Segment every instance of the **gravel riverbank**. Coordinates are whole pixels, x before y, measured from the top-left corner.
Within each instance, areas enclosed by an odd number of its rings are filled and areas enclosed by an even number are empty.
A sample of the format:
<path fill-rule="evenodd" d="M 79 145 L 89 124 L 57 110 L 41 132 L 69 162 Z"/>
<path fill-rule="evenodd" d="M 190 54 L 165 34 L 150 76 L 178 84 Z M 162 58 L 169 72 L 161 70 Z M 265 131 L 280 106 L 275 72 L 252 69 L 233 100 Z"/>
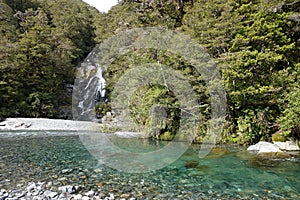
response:
<path fill-rule="evenodd" d="M 53 182 L 47 182 L 49 183 L 41 182 L 30 182 L 26 187 L 22 186 L 17 186 L 17 189 L 8 191 L 4 189 L 0 189 L 0 199 L 3 200 L 114 200 L 115 198 L 113 192 L 106 196 L 106 195 L 100 192 L 92 190 L 85 192 L 81 193 L 81 186 L 75 186 L 69 185 L 57 187 L 53 186 Z M 135 198 L 128 198 L 131 200 L 135 200 Z M 125 200 L 125 198 L 120 198 L 121 200 Z"/>
<path fill-rule="evenodd" d="M 41 130 L 56 131 L 62 130 L 75 131 L 90 131 L 102 129 L 103 125 L 95 122 L 80 121 L 66 120 L 57 119 L 35 118 L 8 118 L 0 122 L 0 131 L 37 131 Z"/>

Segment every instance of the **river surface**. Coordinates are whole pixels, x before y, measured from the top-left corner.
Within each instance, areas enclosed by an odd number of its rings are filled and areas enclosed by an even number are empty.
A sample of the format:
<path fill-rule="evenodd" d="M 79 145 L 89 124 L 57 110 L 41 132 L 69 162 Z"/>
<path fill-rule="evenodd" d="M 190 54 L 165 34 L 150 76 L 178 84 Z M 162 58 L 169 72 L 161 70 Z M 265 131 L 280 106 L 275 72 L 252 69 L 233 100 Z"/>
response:
<path fill-rule="evenodd" d="M 72 132 L 60 133 L 31 132 L 24 133 L 12 132 L 8 133 L 2 132 L 0 136 L 0 189 L 10 190 L 32 182 L 52 182 L 54 186 L 71 185 L 81 185 L 83 190 L 94 190 L 104 194 L 114 193 L 116 198 L 127 197 L 133 197 L 137 199 L 262 199 L 300 199 L 300 154 L 295 154 L 289 159 L 259 159 L 246 151 L 244 147 L 229 145 L 216 146 L 205 158 L 199 158 L 200 145 L 191 145 L 187 151 L 176 161 L 162 169 L 144 173 L 127 173 L 111 168 L 100 162 L 89 152 L 79 136 Z M 137 152 L 152 151 L 162 147 L 168 143 L 138 138 L 124 138 L 110 137 L 114 144 L 124 149 Z"/>

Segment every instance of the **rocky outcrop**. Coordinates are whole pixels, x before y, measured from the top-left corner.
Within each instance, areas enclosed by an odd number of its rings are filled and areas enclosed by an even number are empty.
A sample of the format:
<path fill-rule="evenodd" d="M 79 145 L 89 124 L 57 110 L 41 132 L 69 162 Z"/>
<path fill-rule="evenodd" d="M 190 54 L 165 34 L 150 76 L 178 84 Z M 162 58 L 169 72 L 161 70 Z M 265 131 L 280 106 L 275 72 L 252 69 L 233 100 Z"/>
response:
<path fill-rule="evenodd" d="M 296 142 L 292 141 L 288 141 L 284 142 L 274 142 L 274 144 L 278 146 L 281 150 L 290 151 L 299 151 L 300 149 L 298 145 L 297 146 Z"/>
<path fill-rule="evenodd" d="M 270 153 L 275 152 L 292 151 L 299 151 L 300 149 L 296 142 L 292 141 L 288 141 L 284 142 L 276 142 L 272 143 L 268 142 L 258 142 L 257 144 L 249 146 L 247 149 L 249 151 L 254 151 L 260 153 Z"/>
<path fill-rule="evenodd" d="M 296 143 L 291 141 L 286 141 L 288 142 L 274 142 L 274 144 L 269 142 L 258 142 L 257 144 L 249 146 L 247 149 L 248 151 L 252 151 L 257 153 L 255 157 L 254 156 L 254 160 L 257 160 L 262 161 L 266 159 L 288 159 L 292 157 L 287 151 L 291 151 L 300 150 Z"/>
<path fill-rule="evenodd" d="M 268 142 L 258 142 L 257 144 L 249 146 L 247 149 L 249 151 L 258 151 L 256 152 L 261 153 L 278 152 L 282 152 L 278 146 L 272 143 Z"/>

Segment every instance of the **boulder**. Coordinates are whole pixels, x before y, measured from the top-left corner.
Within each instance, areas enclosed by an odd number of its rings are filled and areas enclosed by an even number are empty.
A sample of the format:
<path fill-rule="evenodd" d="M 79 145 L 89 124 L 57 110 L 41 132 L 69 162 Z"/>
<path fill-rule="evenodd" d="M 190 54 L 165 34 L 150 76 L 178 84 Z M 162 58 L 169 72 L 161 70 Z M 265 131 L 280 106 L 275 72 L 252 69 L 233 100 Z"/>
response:
<path fill-rule="evenodd" d="M 254 167 L 260 167 L 270 169 L 270 167 L 273 168 L 279 166 L 282 162 L 283 160 L 290 159 L 292 156 L 290 154 L 283 152 L 270 152 L 266 153 L 259 153 L 257 154 L 247 162 Z"/>
<path fill-rule="evenodd" d="M 278 146 L 281 150 L 292 151 L 299 151 L 300 149 L 298 145 L 297 146 L 296 142 L 292 141 L 288 141 L 284 142 L 274 142 L 274 144 Z"/>
<path fill-rule="evenodd" d="M 258 142 L 257 144 L 249 146 L 247 149 L 249 151 L 258 151 L 256 152 L 261 153 L 278 152 L 282 152 L 278 146 L 269 142 Z"/>

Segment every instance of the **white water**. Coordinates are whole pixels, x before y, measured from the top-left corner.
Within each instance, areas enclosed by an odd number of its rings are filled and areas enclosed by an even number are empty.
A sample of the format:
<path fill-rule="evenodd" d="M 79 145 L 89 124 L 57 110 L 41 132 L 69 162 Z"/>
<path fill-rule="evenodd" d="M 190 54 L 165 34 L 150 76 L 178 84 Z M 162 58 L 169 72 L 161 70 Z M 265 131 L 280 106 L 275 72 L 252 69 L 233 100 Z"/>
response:
<path fill-rule="evenodd" d="M 78 69 L 79 74 L 76 81 L 76 90 L 74 90 L 76 98 L 73 99 L 73 108 L 76 107 L 75 119 L 84 120 L 91 120 L 95 119 L 95 114 L 94 110 L 96 105 L 103 101 L 106 101 L 105 97 L 106 93 L 105 86 L 106 88 L 106 81 L 103 76 L 104 69 L 97 64 L 93 64 L 89 61 L 87 65 L 83 65 Z"/>

